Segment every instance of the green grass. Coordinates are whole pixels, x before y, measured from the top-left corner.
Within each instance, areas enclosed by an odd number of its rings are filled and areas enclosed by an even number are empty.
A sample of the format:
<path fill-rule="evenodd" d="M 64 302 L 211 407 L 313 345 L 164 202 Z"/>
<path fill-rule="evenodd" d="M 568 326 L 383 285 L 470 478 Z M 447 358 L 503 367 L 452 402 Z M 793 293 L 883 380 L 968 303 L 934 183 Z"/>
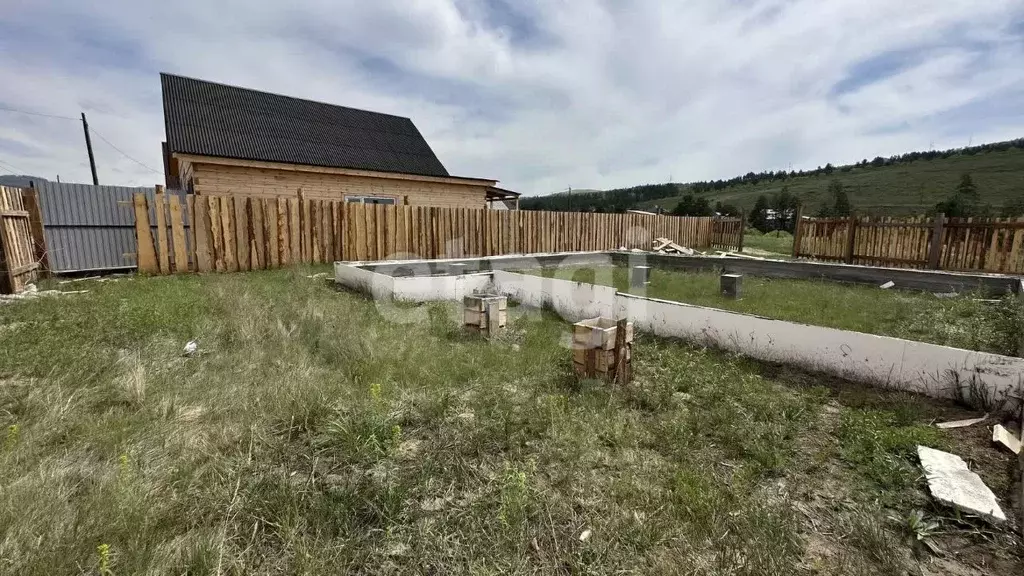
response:
<path fill-rule="evenodd" d="M 996 305 L 982 302 L 971 294 L 950 298 L 940 298 L 930 293 L 902 290 L 882 290 L 877 287 L 845 284 L 821 280 L 772 279 L 747 275 L 743 278 L 742 298 L 736 301 L 720 295 L 720 281 L 718 272 L 686 272 L 651 269 L 650 284 L 641 290 L 629 287 L 628 269 L 617 267 L 597 268 L 542 269 L 525 271 L 532 274 L 614 286 L 620 291 L 646 295 L 651 297 L 759 315 L 771 318 L 1003 354 L 1014 355 L 1018 354 L 1019 335 L 1024 329 L 1024 305 L 1012 295 Z"/>
<path fill-rule="evenodd" d="M 744 235 L 744 252 L 756 255 L 774 258 L 792 258 L 793 236 L 785 231 L 774 231 L 766 234 L 754 234 L 748 233 Z"/>
<path fill-rule="evenodd" d="M 706 194 L 712 203 L 719 202 L 736 205 L 745 209 L 752 208 L 757 197 L 762 194 L 770 196 L 780 191 L 784 185 L 802 200 L 808 213 L 814 213 L 828 197 L 827 188 L 833 177 L 842 182 L 856 211 L 863 214 L 914 215 L 922 214 L 950 196 L 956 187 L 962 174 L 968 171 L 976 184 L 983 203 L 1001 207 L 1017 199 L 1024 188 L 1024 150 L 1012 148 L 1008 150 L 960 156 L 879 167 L 857 167 L 848 172 L 835 171 L 830 177 L 825 175 L 798 177 L 753 185 L 741 185 Z M 674 197 L 655 199 L 640 203 L 636 208 L 647 209 L 657 206 L 672 210 L 686 192 Z"/>
<path fill-rule="evenodd" d="M 509 330 L 494 344 L 462 334 L 455 305 L 378 306 L 358 294 L 339 292 L 301 270 L 222 275 L 137 278 L 75 284 L 89 293 L 0 305 L 0 425 L 7 431 L 0 456 L 0 574 L 534 574 L 775 574 L 897 571 L 916 564 L 890 513 L 905 517 L 920 498 L 920 484 L 911 474 L 876 472 L 886 458 L 913 471 L 909 442 L 957 446 L 956 433 L 916 433 L 933 418 L 961 417 L 963 412 L 949 406 L 867 391 L 853 397 L 842 384 L 772 372 L 762 365 L 639 334 L 634 349 L 635 384 L 626 390 L 570 376 L 570 352 L 560 344 L 568 325 L 551 314 L 511 307 Z M 962 557 L 1004 573 L 1020 573 L 1020 559 L 1003 551 L 986 536 L 963 534 L 975 548 Z M 1010 489 L 1008 456 L 992 449 L 980 471 L 1003 497 Z M 183 358 L 182 347 L 197 337 L 200 354 Z M 889 433 L 894 423 L 912 432 Z"/>

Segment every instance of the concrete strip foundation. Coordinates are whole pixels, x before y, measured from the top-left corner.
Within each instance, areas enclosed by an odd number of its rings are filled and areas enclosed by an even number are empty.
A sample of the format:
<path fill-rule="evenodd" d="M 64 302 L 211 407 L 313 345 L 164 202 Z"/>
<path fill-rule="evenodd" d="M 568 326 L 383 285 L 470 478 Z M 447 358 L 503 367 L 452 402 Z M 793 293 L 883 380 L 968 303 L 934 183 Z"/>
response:
<path fill-rule="evenodd" d="M 530 307 L 552 309 L 569 323 L 598 316 L 629 319 L 639 330 L 659 336 L 677 338 L 769 362 L 779 362 L 857 382 L 880 387 L 906 390 L 941 398 L 959 398 L 972 405 L 994 411 L 1016 410 L 1017 399 L 1024 389 L 1024 359 L 869 334 L 790 322 L 699 306 L 620 293 L 612 287 L 509 272 L 501 268 L 528 268 L 527 264 L 540 262 L 570 266 L 610 264 L 607 253 L 488 258 L 464 261 L 470 269 L 493 271 L 452 276 L 412 275 L 434 270 L 451 269 L 446 261 L 416 261 L 377 263 L 370 265 L 335 263 L 336 283 L 384 299 L 423 301 L 459 300 L 475 291 L 495 291 Z M 393 270 L 405 275 L 389 276 Z M 949 285 L 936 290 L 949 291 Z"/>
<path fill-rule="evenodd" d="M 772 278 L 811 279 L 822 279 L 838 282 L 878 286 L 892 280 L 897 288 L 919 290 L 940 293 L 979 291 L 985 294 L 999 296 L 1004 294 L 1021 292 L 1021 279 L 1015 276 L 995 274 L 958 273 L 941 271 L 876 267 L 816 262 L 773 260 L 753 260 L 723 257 L 710 257 L 644 253 L 639 256 L 631 252 L 611 252 L 612 261 L 618 266 L 631 266 L 640 257 L 644 258 L 647 264 L 658 269 L 692 271 L 717 271 Z"/>

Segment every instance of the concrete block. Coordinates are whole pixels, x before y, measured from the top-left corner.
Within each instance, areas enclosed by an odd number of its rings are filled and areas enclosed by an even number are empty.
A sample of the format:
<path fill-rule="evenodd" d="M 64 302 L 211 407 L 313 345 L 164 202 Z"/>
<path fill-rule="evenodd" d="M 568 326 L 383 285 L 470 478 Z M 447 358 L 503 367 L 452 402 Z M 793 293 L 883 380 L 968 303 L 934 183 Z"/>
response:
<path fill-rule="evenodd" d="M 647 266 L 633 266 L 630 270 L 630 286 L 633 288 L 643 288 L 649 281 L 649 276 L 651 267 Z"/>
<path fill-rule="evenodd" d="M 976 473 L 972 472 L 962 458 L 953 454 L 918 445 L 918 454 L 927 479 L 932 496 L 939 502 L 985 519 L 993 523 L 1002 523 L 1006 521 L 1006 517 L 999 505 L 995 496 Z"/>
<path fill-rule="evenodd" d="M 740 274 L 722 274 L 720 277 L 720 285 L 722 295 L 728 298 L 735 299 L 740 299 L 742 292 L 742 280 L 743 276 Z"/>

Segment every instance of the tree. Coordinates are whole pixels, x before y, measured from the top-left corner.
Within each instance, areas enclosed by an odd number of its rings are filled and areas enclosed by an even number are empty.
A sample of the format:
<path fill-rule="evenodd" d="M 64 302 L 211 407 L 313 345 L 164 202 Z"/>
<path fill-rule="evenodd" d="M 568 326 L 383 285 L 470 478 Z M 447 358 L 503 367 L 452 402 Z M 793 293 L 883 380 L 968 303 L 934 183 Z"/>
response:
<path fill-rule="evenodd" d="M 773 229 L 780 229 L 792 232 L 795 228 L 796 216 L 800 203 L 799 198 L 790 192 L 788 186 L 783 186 L 779 193 L 773 195 L 769 204 L 772 211 L 769 221 L 769 226 Z"/>
<path fill-rule="evenodd" d="M 852 212 L 852 206 L 843 186 L 842 182 L 837 179 L 833 179 L 829 185 L 827 193 L 827 201 L 821 208 L 817 214 L 821 217 L 844 217 L 849 216 Z"/>
<path fill-rule="evenodd" d="M 709 200 L 705 197 L 698 197 L 692 194 L 686 194 L 680 201 L 672 211 L 672 214 L 678 216 L 712 216 L 713 214 Z"/>
<path fill-rule="evenodd" d="M 968 173 L 962 174 L 960 182 L 957 187 L 956 194 L 960 195 L 965 199 L 976 203 L 979 199 L 979 194 L 970 174 Z"/>
<path fill-rule="evenodd" d="M 769 231 L 768 220 L 769 202 L 767 197 L 762 194 L 757 198 L 748 218 L 749 223 L 752 227 L 764 232 Z"/>
<path fill-rule="evenodd" d="M 724 204 L 721 202 L 717 202 L 714 209 L 714 212 L 722 216 L 739 216 L 741 213 L 740 209 L 734 205 L 730 204 Z"/>
<path fill-rule="evenodd" d="M 949 217 L 963 218 L 976 216 L 989 209 L 980 205 L 980 195 L 969 173 L 964 173 L 953 194 L 947 200 L 937 203 L 934 210 L 937 213 L 942 213 Z"/>

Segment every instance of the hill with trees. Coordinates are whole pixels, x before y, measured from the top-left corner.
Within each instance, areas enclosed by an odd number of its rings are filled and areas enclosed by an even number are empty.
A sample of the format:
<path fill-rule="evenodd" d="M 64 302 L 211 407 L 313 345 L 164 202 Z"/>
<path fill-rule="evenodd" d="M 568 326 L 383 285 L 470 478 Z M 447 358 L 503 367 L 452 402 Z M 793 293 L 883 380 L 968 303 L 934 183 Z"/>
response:
<path fill-rule="evenodd" d="M 850 211 L 868 215 L 915 215 L 935 211 L 939 203 L 954 202 L 945 207 L 957 206 L 957 196 L 975 211 L 993 215 L 1024 214 L 1024 138 L 1009 141 L 941 151 L 913 152 L 887 158 L 879 157 L 844 166 L 827 165 L 810 171 L 781 171 L 751 172 L 731 179 L 688 183 L 649 184 L 627 188 L 573 195 L 560 194 L 520 199 L 522 209 L 616 212 L 632 209 L 684 213 L 709 207 L 751 211 L 762 195 L 768 205 L 782 194 L 782 204 L 800 203 L 807 213 L 836 215 Z M 961 194 L 964 175 L 970 176 L 969 197 Z"/>

